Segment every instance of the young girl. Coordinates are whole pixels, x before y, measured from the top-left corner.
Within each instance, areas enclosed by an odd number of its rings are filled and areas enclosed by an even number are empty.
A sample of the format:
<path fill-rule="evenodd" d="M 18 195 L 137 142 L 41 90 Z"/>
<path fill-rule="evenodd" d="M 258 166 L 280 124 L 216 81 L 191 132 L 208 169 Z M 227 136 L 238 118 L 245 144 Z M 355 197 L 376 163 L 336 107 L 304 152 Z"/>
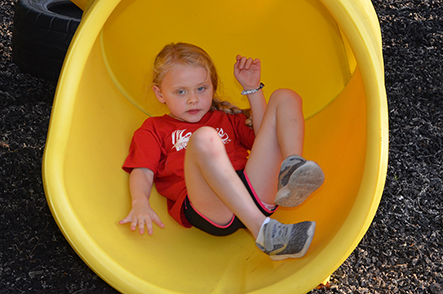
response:
<path fill-rule="evenodd" d="M 153 223 L 160 227 L 165 227 L 149 203 L 151 188 L 154 182 L 159 193 L 167 198 L 169 214 L 184 227 L 194 226 L 211 234 L 221 236 L 230 234 L 241 228 L 247 228 L 255 238 L 257 246 L 274 260 L 302 257 L 308 249 L 315 231 L 315 222 L 304 222 L 286 225 L 270 218 L 277 206 L 294 207 L 301 203 L 324 182 L 324 175 L 318 164 L 301 158 L 304 135 L 304 123 L 301 98 L 291 89 L 279 89 L 272 94 L 267 105 L 262 89 L 260 60 L 237 56 L 234 71 L 235 77 L 244 89 L 241 94 L 247 96 L 252 110 L 243 111 L 232 105 L 217 98 L 218 76 L 212 60 L 204 50 L 191 44 L 180 43 L 167 45 L 157 56 L 154 63 L 153 90 L 158 100 L 166 105 L 170 111 L 169 115 L 148 118 L 134 134 L 130 148 L 130 152 L 122 168 L 130 174 L 130 189 L 132 200 L 132 208 L 127 217 L 120 221 L 121 224 L 131 223 L 131 230 L 139 229 L 139 233 L 143 234 L 146 226 L 149 235 L 153 233 Z"/>

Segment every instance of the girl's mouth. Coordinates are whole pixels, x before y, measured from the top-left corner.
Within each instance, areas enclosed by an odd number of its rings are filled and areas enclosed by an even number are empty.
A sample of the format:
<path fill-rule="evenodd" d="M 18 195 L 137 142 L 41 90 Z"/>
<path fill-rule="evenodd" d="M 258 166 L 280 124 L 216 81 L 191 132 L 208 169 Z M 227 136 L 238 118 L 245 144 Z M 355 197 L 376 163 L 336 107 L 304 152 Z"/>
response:
<path fill-rule="evenodd" d="M 192 110 L 188 110 L 187 112 L 192 115 L 194 115 L 200 112 L 200 110 L 198 109 L 190 109 Z"/>

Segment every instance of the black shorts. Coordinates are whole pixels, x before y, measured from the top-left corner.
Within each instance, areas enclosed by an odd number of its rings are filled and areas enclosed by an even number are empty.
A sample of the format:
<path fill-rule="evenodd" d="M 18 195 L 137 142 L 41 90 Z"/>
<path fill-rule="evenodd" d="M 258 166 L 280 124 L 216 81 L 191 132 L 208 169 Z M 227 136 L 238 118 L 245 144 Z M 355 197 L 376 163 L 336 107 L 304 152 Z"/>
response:
<path fill-rule="evenodd" d="M 235 214 L 230 222 L 226 225 L 220 225 L 216 224 L 194 209 L 188 198 L 186 196 L 183 206 L 184 215 L 191 225 L 201 230 L 213 235 L 220 236 L 225 236 L 233 233 L 240 228 L 245 228 L 245 226 Z M 247 176 L 242 169 L 241 171 L 237 171 L 237 173 L 244 184 L 255 203 L 260 210 L 265 216 L 269 216 L 273 214 L 277 208 L 277 206 L 271 210 L 266 207 L 261 201 L 258 197 L 249 181 Z"/>

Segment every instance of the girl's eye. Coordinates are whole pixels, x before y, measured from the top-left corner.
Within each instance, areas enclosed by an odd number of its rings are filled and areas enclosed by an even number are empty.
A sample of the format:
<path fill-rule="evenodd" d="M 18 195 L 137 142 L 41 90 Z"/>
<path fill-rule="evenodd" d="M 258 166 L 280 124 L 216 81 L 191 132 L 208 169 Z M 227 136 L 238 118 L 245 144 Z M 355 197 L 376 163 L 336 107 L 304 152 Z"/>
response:
<path fill-rule="evenodd" d="M 205 90 L 207 88 L 203 86 L 201 88 L 200 86 L 197 90 L 199 91 L 197 92 L 201 92 Z"/>
<path fill-rule="evenodd" d="M 179 90 L 178 89 L 177 94 L 182 95 L 186 93 L 186 91 L 184 90 Z"/>

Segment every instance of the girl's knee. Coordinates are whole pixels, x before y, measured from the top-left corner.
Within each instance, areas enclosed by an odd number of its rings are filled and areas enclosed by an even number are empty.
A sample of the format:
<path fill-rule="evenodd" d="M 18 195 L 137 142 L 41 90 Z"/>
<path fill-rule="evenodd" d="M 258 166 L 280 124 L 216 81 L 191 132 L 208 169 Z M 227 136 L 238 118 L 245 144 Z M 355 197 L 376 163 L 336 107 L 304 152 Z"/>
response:
<path fill-rule="evenodd" d="M 286 106 L 288 102 L 295 102 L 300 108 L 302 105 L 302 99 L 300 95 L 298 93 L 291 89 L 281 88 L 283 89 L 278 89 L 274 91 L 271 95 L 269 102 L 270 103 L 284 103 Z"/>
<path fill-rule="evenodd" d="M 197 149 L 200 154 L 205 153 L 212 152 L 218 149 L 221 144 L 221 140 L 217 132 L 214 128 L 205 126 L 200 128 L 194 132 L 190 138 L 189 147 Z"/>
<path fill-rule="evenodd" d="M 212 127 L 206 126 L 202 126 L 204 127 L 201 127 L 192 133 L 191 139 L 196 140 L 202 141 L 209 140 L 211 141 L 213 137 L 216 137 L 217 133 L 217 131 Z"/>

